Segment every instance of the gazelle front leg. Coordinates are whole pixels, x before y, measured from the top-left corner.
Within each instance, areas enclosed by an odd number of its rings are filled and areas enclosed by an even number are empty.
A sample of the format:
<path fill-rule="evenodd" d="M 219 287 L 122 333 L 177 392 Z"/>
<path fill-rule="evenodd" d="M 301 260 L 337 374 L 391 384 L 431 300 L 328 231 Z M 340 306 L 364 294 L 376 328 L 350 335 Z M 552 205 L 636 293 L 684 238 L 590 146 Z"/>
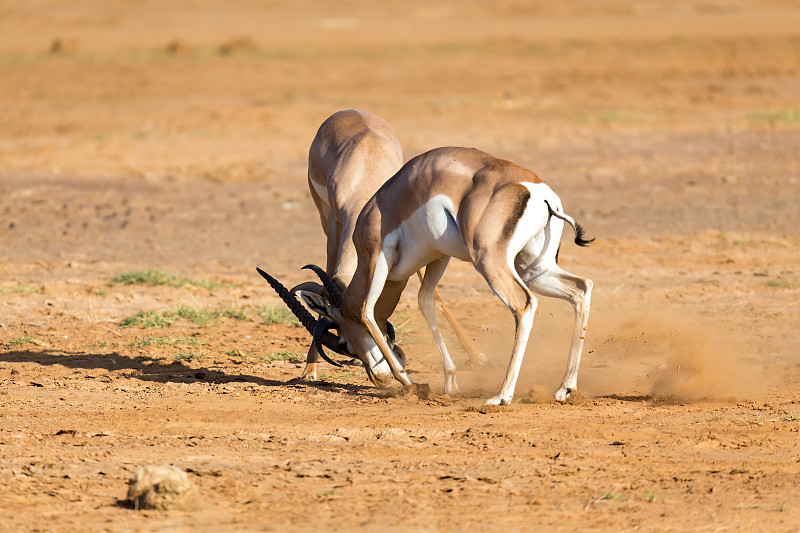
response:
<path fill-rule="evenodd" d="M 308 350 L 306 360 L 306 365 L 302 373 L 297 379 L 301 381 L 316 381 L 319 356 L 315 346 L 312 343 Z M 289 292 L 300 298 L 301 291 L 309 291 L 322 296 L 326 294 L 322 286 L 317 283 L 311 282 L 304 282 L 292 288 Z"/>
<path fill-rule="evenodd" d="M 389 261 L 384 250 L 374 260 L 369 278 L 368 291 L 367 297 L 363 307 L 362 321 L 372 339 L 379 349 L 390 368 L 393 376 L 404 386 L 409 386 L 413 384 L 405 370 L 395 358 L 395 353 L 388 344 L 383 333 L 377 324 L 374 315 L 376 306 L 386 285 L 389 271 Z M 401 293 L 406 283 L 399 285 Z M 396 296 L 399 301 L 400 292 Z"/>
<path fill-rule="evenodd" d="M 445 256 L 427 265 L 418 296 L 418 305 L 429 326 L 432 333 L 441 358 L 445 377 L 444 393 L 450 395 L 460 391 L 456 382 L 456 368 L 449 354 L 441 334 L 435 314 L 434 295 L 436 287 L 448 265 L 450 257 Z"/>
<path fill-rule="evenodd" d="M 312 344 L 307 353 L 306 361 L 306 365 L 301 375 L 296 379 L 303 381 L 317 381 L 317 371 L 319 355 L 314 345 Z"/>

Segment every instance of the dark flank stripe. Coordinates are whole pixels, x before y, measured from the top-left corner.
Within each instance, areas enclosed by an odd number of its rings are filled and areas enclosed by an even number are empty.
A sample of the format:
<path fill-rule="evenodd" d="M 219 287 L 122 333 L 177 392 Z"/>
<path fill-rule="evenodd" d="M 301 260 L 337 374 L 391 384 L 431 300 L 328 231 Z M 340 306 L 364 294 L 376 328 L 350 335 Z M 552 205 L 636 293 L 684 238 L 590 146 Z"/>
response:
<path fill-rule="evenodd" d="M 502 235 L 503 241 L 508 241 L 511 237 L 520 219 L 524 213 L 525 209 L 530 198 L 530 193 L 528 189 L 522 186 L 520 193 L 517 195 L 516 202 L 512 210 L 510 215 L 506 220 Z"/>

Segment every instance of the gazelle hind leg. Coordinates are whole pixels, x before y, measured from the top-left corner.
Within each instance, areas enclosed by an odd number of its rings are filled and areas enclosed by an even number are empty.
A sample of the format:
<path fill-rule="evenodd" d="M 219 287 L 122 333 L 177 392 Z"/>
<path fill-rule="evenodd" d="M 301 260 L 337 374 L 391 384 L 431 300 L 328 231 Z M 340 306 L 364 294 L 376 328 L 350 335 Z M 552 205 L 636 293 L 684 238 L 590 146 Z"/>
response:
<path fill-rule="evenodd" d="M 449 354 L 441 334 L 435 314 L 434 295 L 435 290 L 448 264 L 450 257 L 443 257 L 426 265 L 425 274 L 418 295 L 418 304 L 421 312 L 425 318 L 432 333 L 441 358 L 445 379 L 444 394 L 453 394 L 459 391 L 455 376 L 456 368 Z"/>
<path fill-rule="evenodd" d="M 475 266 L 495 293 L 511 311 L 514 316 L 516 329 L 513 349 L 506 375 L 498 395 L 488 400 L 486 405 L 506 405 L 511 402 L 523 359 L 538 302 L 535 297 L 516 274 L 506 264 L 492 265 L 482 262 L 476 262 Z"/>
<path fill-rule="evenodd" d="M 490 366 L 490 362 L 487 356 L 483 352 L 478 352 L 463 329 L 459 324 L 456 319 L 445 305 L 437 289 L 433 290 L 433 299 L 435 307 L 441 311 L 455 333 L 459 343 L 462 348 L 467 354 L 471 365 L 478 367 L 486 367 Z"/>
<path fill-rule="evenodd" d="M 435 308 L 442 312 L 448 322 L 456 335 L 459 344 L 466 353 L 469 359 L 469 364 L 478 367 L 483 367 L 485 368 L 490 366 L 490 360 L 484 353 L 478 352 L 466 333 L 454 316 L 445 305 L 437 289 L 433 290 L 433 300 Z M 418 270 L 417 275 L 421 283 L 423 279 L 422 272 Z"/>
<path fill-rule="evenodd" d="M 541 295 L 553 297 L 565 300 L 571 303 L 575 312 L 575 320 L 566 371 L 560 387 L 555 394 L 556 401 L 565 401 L 577 388 L 577 379 L 581 356 L 589 317 L 591 294 L 593 282 L 565 271 L 558 266 L 554 266 L 545 273 L 533 279 L 529 286 L 531 290 Z"/>

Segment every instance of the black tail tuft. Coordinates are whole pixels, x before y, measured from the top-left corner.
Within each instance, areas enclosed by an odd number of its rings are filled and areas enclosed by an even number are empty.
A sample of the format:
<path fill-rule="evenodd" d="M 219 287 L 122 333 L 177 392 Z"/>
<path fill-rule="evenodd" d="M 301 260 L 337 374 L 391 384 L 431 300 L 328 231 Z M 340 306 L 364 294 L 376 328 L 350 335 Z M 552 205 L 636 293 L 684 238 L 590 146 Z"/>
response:
<path fill-rule="evenodd" d="M 585 238 L 585 229 L 573 219 L 570 217 L 553 209 L 547 200 L 543 201 L 547 206 L 551 216 L 554 216 L 570 224 L 574 228 L 576 235 L 574 242 L 577 246 L 585 247 L 594 242 L 594 238 L 589 239 Z M 558 256 L 556 253 L 556 260 Z"/>
<path fill-rule="evenodd" d="M 574 241 L 576 245 L 583 247 L 588 246 L 595 241 L 595 238 L 587 239 L 585 237 L 585 230 L 580 224 L 576 223 L 576 236 Z"/>

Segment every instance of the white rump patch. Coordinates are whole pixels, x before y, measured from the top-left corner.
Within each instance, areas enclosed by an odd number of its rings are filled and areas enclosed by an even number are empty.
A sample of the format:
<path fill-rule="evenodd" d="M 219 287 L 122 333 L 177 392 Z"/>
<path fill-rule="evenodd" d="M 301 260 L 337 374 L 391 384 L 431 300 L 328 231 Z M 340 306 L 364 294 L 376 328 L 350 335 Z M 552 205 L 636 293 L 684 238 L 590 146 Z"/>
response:
<path fill-rule="evenodd" d="M 516 273 L 521 266 L 523 270 L 535 269 L 543 261 L 547 261 L 552 254 L 553 262 L 557 248 L 563 228 L 563 220 L 553 217 L 548 227 L 549 211 L 545 202 L 546 200 L 553 209 L 561 209 L 560 199 L 546 183 L 520 182 L 532 194 L 509 242 L 507 261 L 512 270 Z M 549 227 L 550 231 L 544 231 Z"/>

